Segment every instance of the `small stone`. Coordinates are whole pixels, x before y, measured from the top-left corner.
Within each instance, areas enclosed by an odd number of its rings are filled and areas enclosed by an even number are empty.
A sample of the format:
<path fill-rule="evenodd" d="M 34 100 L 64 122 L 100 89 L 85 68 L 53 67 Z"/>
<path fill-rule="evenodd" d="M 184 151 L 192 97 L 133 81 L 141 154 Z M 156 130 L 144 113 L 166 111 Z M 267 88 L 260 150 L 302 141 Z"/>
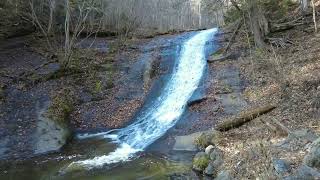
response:
<path fill-rule="evenodd" d="M 203 172 L 206 168 L 208 165 L 210 161 L 209 156 L 204 152 L 200 152 L 196 154 L 193 160 L 193 169 L 196 171 Z"/>
<path fill-rule="evenodd" d="M 320 169 L 320 138 L 318 139 L 312 143 L 310 152 L 306 155 L 304 159 L 304 163 L 309 166 L 312 167 Z"/>
<path fill-rule="evenodd" d="M 291 164 L 291 163 L 285 160 L 279 159 L 274 159 L 272 160 L 273 164 L 273 165 L 277 173 L 280 173 L 278 174 L 283 175 L 289 172 L 290 172 Z"/>
<path fill-rule="evenodd" d="M 209 155 L 214 151 L 215 147 L 213 145 L 209 145 L 205 150 L 205 152 L 208 156 Z"/>
<path fill-rule="evenodd" d="M 216 180 L 232 180 L 233 178 L 231 175 L 230 171 L 221 171 L 215 179 Z"/>

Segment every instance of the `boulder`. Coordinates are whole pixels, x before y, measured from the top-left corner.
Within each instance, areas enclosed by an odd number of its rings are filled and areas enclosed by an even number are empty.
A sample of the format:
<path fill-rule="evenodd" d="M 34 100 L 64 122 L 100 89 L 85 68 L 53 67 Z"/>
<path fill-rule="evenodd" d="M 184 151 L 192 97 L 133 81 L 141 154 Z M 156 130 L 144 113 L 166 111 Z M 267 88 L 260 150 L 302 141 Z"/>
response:
<path fill-rule="evenodd" d="M 205 168 L 204 173 L 205 175 L 214 177 L 215 176 L 216 176 L 218 172 L 218 168 L 216 166 L 213 162 L 210 162 L 208 166 Z"/>
<path fill-rule="evenodd" d="M 287 180 L 311 180 L 320 179 L 320 172 L 319 172 L 315 169 L 312 168 L 305 165 L 303 165 L 299 167 L 294 175 L 288 176 L 282 179 Z"/>
<path fill-rule="evenodd" d="M 214 180 L 232 180 L 233 178 L 231 175 L 230 171 L 221 171 Z"/>
<path fill-rule="evenodd" d="M 200 152 L 196 154 L 193 160 L 193 168 L 194 170 L 199 172 L 203 172 L 209 164 L 210 160 L 209 156 L 204 152 Z"/>
<path fill-rule="evenodd" d="M 210 160 L 213 161 L 219 160 L 223 160 L 223 153 L 220 149 L 216 148 L 210 153 Z"/>
<path fill-rule="evenodd" d="M 211 161 L 205 169 L 204 172 L 205 175 L 214 177 L 217 176 L 217 175 L 219 171 L 221 166 L 222 166 L 223 162 L 223 160 L 222 159 L 218 159 L 214 161 Z"/>
<path fill-rule="evenodd" d="M 306 155 L 304 159 L 304 163 L 308 166 L 320 169 L 320 138 L 317 139 L 317 140 L 312 143 L 310 152 Z"/>
<path fill-rule="evenodd" d="M 222 151 L 217 148 L 214 148 L 212 152 L 210 154 L 210 162 L 206 169 L 205 168 L 204 174 L 208 175 L 206 176 L 210 176 L 214 177 L 218 174 L 219 170 L 223 163 L 223 155 Z"/>
<path fill-rule="evenodd" d="M 285 160 L 281 159 L 274 159 L 272 160 L 273 164 L 273 165 L 275 169 L 278 174 L 283 175 L 290 172 L 291 168 L 291 163 Z"/>
<path fill-rule="evenodd" d="M 219 143 L 219 142 L 221 138 L 221 132 L 215 130 L 211 130 L 211 131 L 204 132 L 196 139 L 194 143 L 196 144 L 198 148 L 203 149 L 204 149 L 209 146 L 211 145 L 215 145 L 215 144 Z"/>
<path fill-rule="evenodd" d="M 306 144 L 310 144 L 315 141 L 318 137 L 313 131 L 306 129 L 302 129 L 300 130 L 294 131 L 288 135 L 288 137 L 283 141 L 276 145 L 276 147 L 286 150 L 298 150 L 305 147 Z"/>

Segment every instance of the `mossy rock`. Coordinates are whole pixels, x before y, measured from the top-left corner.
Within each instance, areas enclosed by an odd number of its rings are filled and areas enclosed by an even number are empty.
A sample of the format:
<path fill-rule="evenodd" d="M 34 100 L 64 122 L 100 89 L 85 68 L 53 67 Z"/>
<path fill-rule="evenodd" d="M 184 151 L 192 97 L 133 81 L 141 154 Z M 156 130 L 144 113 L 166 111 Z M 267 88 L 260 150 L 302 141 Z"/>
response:
<path fill-rule="evenodd" d="M 210 145 L 215 145 L 219 143 L 222 137 L 221 132 L 214 130 L 206 132 L 205 132 L 200 135 L 194 142 L 198 148 L 203 149 L 204 149 Z"/>
<path fill-rule="evenodd" d="M 63 127 L 67 126 L 68 122 L 67 121 L 69 114 L 73 111 L 74 107 L 74 102 L 72 94 L 70 90 L 62 90 L 53 96 L 51 104 L 48 110 L 48 114 L 47 114 L 49 118 L 54 120 L 55 121 L 60 125 Z"/>
<path fill-rule="evenodd" d="M 198 152 L 200 153 L 197 153 L 193 160 L 193 169 L 196 171 L 202 172 L 206 169 L 210 162 L 209 154 L 208 156 L 207 154 L 203 152 Z"/>

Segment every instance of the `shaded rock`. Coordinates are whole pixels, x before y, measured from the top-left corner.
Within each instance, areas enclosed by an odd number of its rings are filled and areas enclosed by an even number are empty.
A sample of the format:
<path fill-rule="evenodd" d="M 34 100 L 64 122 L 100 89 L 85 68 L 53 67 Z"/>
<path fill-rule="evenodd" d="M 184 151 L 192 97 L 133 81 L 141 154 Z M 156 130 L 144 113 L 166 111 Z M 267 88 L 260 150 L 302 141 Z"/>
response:
<path fill-rule="evenodd" d="M 204 174 L 208 176 L 216 176 L 218 172 L 218 167 L 216 167 L 216 165 L 212 162 L 211 161 L 204 171 Z"/>
<path fill-rule="evenodd" d="M 311 142 L 315 141 L 318 137 L 314 132 L 308 129 L 301 129 L 303 130 L 298 130 L 293 132 L 292 135 L 289 135 L 291 139 L 292 138 L 300 138 L 305 139 Z"/>
<path fill-rule="evenodd" d="M 285 160 L 279 159 L 274 159 L 272 160 L 273 164 L 273 165 L 277 173 L 280 173 L 278 174 L 283 175 L 289 172 L 290 172 L 291 168 L 291 163 Z"/>
<path fill-rule="evenodd" d="M 197 171 L 201 172 L 205 170 L 209 164 L 210 160 L 208 155 L 204 152 L 200 152 L 196 154 L 193 160 L 193 168 L 196 172 Z"/>
<path fill-rule="evenodd" d="M 315 169 L 312 168 L 305 165 L 301 165 L 303 166 L 300 166 L 294 175 L 285 177 L 284 180 L 312 180 L 319 179 L 320 177 L 320 172 Z"/>
<path fill-rule="evenodd" d="M 214 152 L 211 152 L 210 156 L 210 160 L 212 161 L 221 160 L 223 159 L 223 153 L 220 149 L 216 148 L 212 151 Z"/>
<path fill-rule="evenodd" d="M 304 163 L 309 166 L 312 167 L 320 169 L 320 138 L 318 139 L 312 143 L 310 152 L 306 155 L 304 159 Z"/>
<path fill-rule="evenodd" d="M 230 171 L 221 171 L 217 176 L 215 179 L 216 180 L 232 180 L 233 178 L 231 175 Z"/>
<path fill-rule="evenodd" d="M 199 104 L 207 100 L 209 98 L 207 97 L 200 97 L 200 98 L 188 101 L 187 105 L 189 106 L 189 107 L 194 105 Z"/>
<path fill-rule="evenodd" d="M 219 157 L 215 160 L 210 162 L 208 166 L 206 168 L 204 172 L 204 174 L 206 174 L 208 176 L 213 176 L 213 177 L 217 175 L 219 170 L 223 163 L 223 159 Z"/>
<path fill-rule="evenodd" d="M 47 102 L 43 105 L 37 104 L 37 114 L 38 116 L 37 129 L 34 135 L 35 142 L 34 147 L 34 153 L 37 154 L 41 154 L 53 151 L 58 151 L 63 146 L 64 146 L 66 142 L 71 134 L 69 130 L 66 125 L 64 125 L 60 124 L 53 120 L 48 118 L 46 114 L 48 110 L 49 106 L 49 102 Z"/>
<path fill-rule="evenodd" d="M 212 145 L 210 145 L 205 149 L 205 153 L 209 155 L 214 151 L 215 147 Z"/>
<path fill-rule="evenodd" d="M 189 135 L 183 136 L 179 136 L 175 137 L 175 143 L 173 149 L 173 150 L 178 151 L 197 151 L 197 148 L 194 142 L 195 142 L 195 140 L 201 136 L 202 132 L 198 132 Z"/>
<path fill-rule="evenodd" d="M 276 147 L 277 147 L 288 150 L 296 150 L 300 148 L 304 148 L 306 144 L 310 143 L 316 140 L 318 137 L 313 131 L 306 129 L 301 129 L 303 130 L 298 130 L 291 133 L 288 136 L 285 140 L 276 145 Z"/>
<path fill-rule="evenodd" d="M 214 130 L 211 131 L 203 132 L 195 141 L 196 146 L 200 148 L 200 149 L 204 149 L 210 145 L 214 145 L 218 143 L 220 141 L 221 137 L 221 132 Z"/>

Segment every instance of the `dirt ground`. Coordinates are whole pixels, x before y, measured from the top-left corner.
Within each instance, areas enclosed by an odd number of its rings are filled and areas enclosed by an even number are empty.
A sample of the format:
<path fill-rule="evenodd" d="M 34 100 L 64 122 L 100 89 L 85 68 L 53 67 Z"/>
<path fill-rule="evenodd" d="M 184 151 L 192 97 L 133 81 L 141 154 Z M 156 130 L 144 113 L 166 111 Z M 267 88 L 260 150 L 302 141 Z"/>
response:
<path fill-rule="evenodd" d="M 320 41 L 320 35 L 306 30 L 313 28 L 310 26 L 303 26 L 282 33 L 274 34 L 275 37 L 284 37 L 288 39 L 292 42 L 285 47 L 273 47 L 270 52 L 265 52 L 258 49 L 248 49 L 248 46 L 245 33 L 241 32 L 231 51 L 236 52 L 243 52 L 238 60 L 222 62 L 218 62 L 216 66 L 234 66 L 239 67 L 241 76 L 247 84 L 241 93 L 241 97 L 248 103 L 247 107 L 252 108 L 270 104 L 276 106 L 275 110 L 252 121 L 240 127 L 224 132 L 222 140 L 218 147 L 224 151 L 225 162 L 224 169 L 230 170 L 236 179 L 250 179 L 254 178 L 271 179 L 278 179 L 295 172 L 297 168 L 301 165 L 304 157 L 309 150 L 310 144 L 320 135 L 320 49 L 319 45 Z M 289 171 L 281 176 L 276 171 L 274 167 L 275 163 L 278 159 L 284 160 L 290 164 Z M 230 35 L 226 34 L 224 38 L 228 39 Z"/>

